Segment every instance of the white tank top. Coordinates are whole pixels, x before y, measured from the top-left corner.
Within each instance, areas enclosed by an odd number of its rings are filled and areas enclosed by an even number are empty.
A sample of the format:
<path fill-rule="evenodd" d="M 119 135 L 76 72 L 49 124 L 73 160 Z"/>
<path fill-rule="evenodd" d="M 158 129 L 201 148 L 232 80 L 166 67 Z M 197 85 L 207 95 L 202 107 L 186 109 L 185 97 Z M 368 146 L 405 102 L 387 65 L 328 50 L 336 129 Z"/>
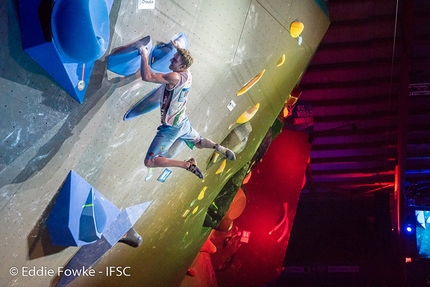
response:
<path fill-rule="evenodd" d="M 172 90 L 168 90 L 165 84 L 163 95 L 160 100 L 160 104 L 161 120 L 162 124 L 174 126 L 180 123 L 186 116 L 185 111 L 186 107 L 186 103 L 188 96 L 189 91 L 191 87 L 192 79 L 191 73 L 187 70 L 179 73 L 180 77 L 178 82 Z"/>

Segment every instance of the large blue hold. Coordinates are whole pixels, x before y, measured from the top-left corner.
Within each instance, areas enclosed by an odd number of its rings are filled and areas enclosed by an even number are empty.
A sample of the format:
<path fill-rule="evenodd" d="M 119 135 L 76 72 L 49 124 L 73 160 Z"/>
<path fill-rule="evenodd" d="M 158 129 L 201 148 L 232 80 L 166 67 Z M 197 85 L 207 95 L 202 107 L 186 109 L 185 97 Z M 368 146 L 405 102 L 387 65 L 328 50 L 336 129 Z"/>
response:
<path fill-rule="evenodd" d="M 57 0 L 54 4 L 51 17 L 52 37 L 60 54 L 71 62 L 83 63 L 93 61 L 98 59 L 106 52 L 109 41 L 109 16 L 107 4 L 105 0 Z"/>
<path fill-rule="evenodd" d="M 105 211 L 103 207 L 103 203 L 100 199 L 100 197 L 96 195 L 93 188 L 91 188 L 84 206 L 83 205 L 81 215 L 79 221 L 79 239 L 83 241 L 91 243 L 101 238 L 101 235 L 104 230 L 106 226 L 107 216 Z"/>
<path fill-rule="evenodd" d="M 127 111 L 123 118 L 124 121 L 134 118 L 147 113 L 155 109 L 160 106 L 160 101 L 162 97 L 164 90 L 163 85 L 160 85 L 144 97 L 131 108 Z"/>
<path fill-rule="evenodd" d="M 112 54 L 107 58 L 107 69 L 113 72 L 123 76 L 129 76 L 134 74 L 140 69 L 141 63 L 141 57 L 138 51 L 139 46 L 146 46 L 150 52 L 152 48 L 152 41 L 150 36 L 147 36 L 128 46 L 119 48 Z"/>
<path fill-rule="evenodd" d="M 172 71 L 169 69 L 170 61 L 177 50 L 171 42 L 167 43 L 161 43 L 152 48 L 152 41 L 150 36 L 146 36 L 140 40 L 127 46 L 127 47 L 117 49 L 115 52 L 108 56 L 107 69 L 121 76 L 129 76 L 135 74 L 140 69 L 141 61 L 141 57 L 138 52 L 138 47 L 143 45 L 147 47 L 150 52 L 149 59 L 149 65 L 154 72 L 161 73 L 167 73 Z M 188 40 L 186 34 L 181 32 L 172 37 L 171 41 L 175 41 L 181 48 L 188 48 Z"/>
<path fill-rule="evenodd" d="M 121 238 L 137 221 L 148 208 L 153 201 L 150 201 L 129 207 L 122 211 L 111 225 L 106 228 L 102 235 L 101 239 L 92 244 L 86 245 L 81 247 L 70 260 L 67 264 L 64 269 L 73 270 L 85 270 L 89 268 L 111 249 L 111 247 L 117 243 Z M 67 286 L 78 276 L 74 274 L 67 275 L 63 272 L 62 276 L 56 286 L 58 287 Z"/>
<path fill-rule="evenodd" d="M 160 44 L 154 47 L 150 55 L 149 59 L 149 64 L 151 68 L 154 72 L 167 73 L 172 71 L 169 68 L 170 64 L 170 60 L 172 59 L 174 55 L 177 51 L 174 45 L 171 42 L 163 44 Z M 171 41 L 175 41 L 179 46 L 183 48 L 188 48 L 188 40 L 185 33 L 181 32 L 172 37 Z"/>
<path fill-rule="evenodd" d="M 47 225 L 51 240 L 53 245 L 62 246 L 80 246 L 89 244 L 94 242 L 101 238 L 103 231 L 117 218 L 121 211 L 75 172 L 72 169 L 63 185 L 51 212 L 47 220 Z"/>
<path fill-rule="evenodd" d="M 109 13 L 114 0 L 55 0 L 51 8 L 49 1 L 41 0 L 19 0 L 22 43 L 24 51 L 31 57 L 79 103 L 83 102 L 95 61 L 104 54 L 109 43 Z"/>

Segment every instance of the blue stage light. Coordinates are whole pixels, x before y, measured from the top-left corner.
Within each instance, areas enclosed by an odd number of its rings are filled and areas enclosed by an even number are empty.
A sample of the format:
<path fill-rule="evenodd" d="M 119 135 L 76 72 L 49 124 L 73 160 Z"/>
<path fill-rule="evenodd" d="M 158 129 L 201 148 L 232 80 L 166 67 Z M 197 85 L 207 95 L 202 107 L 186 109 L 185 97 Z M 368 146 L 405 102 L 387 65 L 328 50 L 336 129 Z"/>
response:
<path fill-rule="evenodd" d="M 408 234 L 412 234 L 414 230 L 412 225 L 411 224 L 407 224 L 405 228 L 406 233 Z"/>

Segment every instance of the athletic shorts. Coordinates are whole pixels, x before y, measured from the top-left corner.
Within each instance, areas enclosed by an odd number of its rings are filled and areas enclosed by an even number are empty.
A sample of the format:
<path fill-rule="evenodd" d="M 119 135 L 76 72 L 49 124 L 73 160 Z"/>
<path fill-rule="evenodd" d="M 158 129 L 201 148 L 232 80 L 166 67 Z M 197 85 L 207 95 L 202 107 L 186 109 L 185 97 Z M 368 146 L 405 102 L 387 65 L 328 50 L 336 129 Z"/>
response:
<path fill-rule="evenodd" d="M 183 147 L 184 143 L 191 149 L 201 140 L 199 133 L 193 128 L 191 123 L 186 117 L 182 122 L 174 126 L 162 125 L 157 128 L 158 131 L 151 144 L 146 155 L 146 159 L 152 159 L 156 157 L 161 156 L 170 158 L 175 156 Z"/>

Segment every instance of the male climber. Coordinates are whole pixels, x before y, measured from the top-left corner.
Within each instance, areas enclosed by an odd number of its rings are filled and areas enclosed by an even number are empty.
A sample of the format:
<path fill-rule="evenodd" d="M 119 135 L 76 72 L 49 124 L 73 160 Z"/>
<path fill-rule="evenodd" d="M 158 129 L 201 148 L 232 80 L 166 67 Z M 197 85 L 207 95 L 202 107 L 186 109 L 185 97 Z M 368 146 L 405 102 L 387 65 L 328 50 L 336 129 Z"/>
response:
<path fill-rule="evenodd" d="M 236 160 L 234 152 L 206 138 L 202 138 L 196 130 L 192 127 L 191 123 L 185 113 L 186 104 L 193 77 L 188 69 L 193 62 L 190 52 L 177 46 L 176 43 L 173 43 L 178 50 L 170 61 L 169 69 L 173 71 L 166 74 L 160 73 L 154 73 L 148 65 L 148 49 L 144 46 L 139 46 L 139 52 L 141 56 L 141 66 L 140 73 L 143 81 L 156 83 L 164 85 L 164 91 L 160 101 L 161 123 L 155 136 L 148 150 L 144 163 L 148 168 L 159 167 L 178 167 L 183 168 L 193 173 L 200 178 L 204 178 L 204 174 L 197 165 L 196 159 L 192 158 L 186 161 L 170 159 L 177 154 L 183 146 L 184 142 L 191 150 L 193 147 L 214 149 L 229 160 Z"/>

